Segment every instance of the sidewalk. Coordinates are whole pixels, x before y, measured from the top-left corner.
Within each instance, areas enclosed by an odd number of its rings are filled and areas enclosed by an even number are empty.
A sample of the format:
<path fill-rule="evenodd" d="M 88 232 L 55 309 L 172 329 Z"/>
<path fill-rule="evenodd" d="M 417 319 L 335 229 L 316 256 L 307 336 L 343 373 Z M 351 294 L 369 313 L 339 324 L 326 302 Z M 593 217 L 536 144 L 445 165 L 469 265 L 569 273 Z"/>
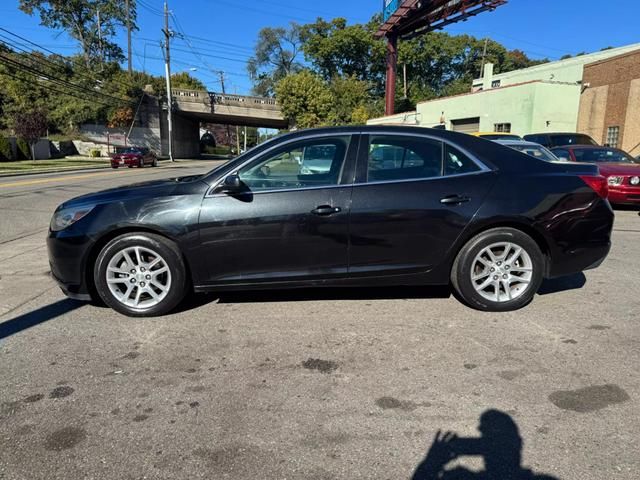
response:
<path fill-rule="evenodd" d="M 111 167 L 109 159 L 105 158 L 73 157 L 62 158 L 64 159 L 28 161 L 0 162 L 0 177 L 6 177 L 64 172 L 85 171 L 106 169 Z M 183 159 L 177 160 L 177 163 L 207 160 L 210 160 L 205 158 L 203 159 Z M 167 159 L 159 159 L 160 165 L 167 165 L 172 163 Z"/>

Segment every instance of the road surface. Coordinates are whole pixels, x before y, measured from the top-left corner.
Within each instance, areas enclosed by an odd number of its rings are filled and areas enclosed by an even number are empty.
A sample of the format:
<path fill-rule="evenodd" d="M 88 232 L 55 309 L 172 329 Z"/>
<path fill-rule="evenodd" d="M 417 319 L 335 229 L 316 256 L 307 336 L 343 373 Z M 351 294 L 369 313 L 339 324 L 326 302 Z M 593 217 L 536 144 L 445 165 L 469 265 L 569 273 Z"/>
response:
<path fill-rule="evenodd" d="M 192 297 L 174 314 L 155 319 L 128 319 L 108 310 L 65 299 L 49 277 L 45 245 L 46 227 L 56 205 L 77 195 L 130 182 L 204 172 L 212 163 L 182 163 L 159 168 L 3 178 L 0 184 L 0 479 L 198 479 L 409 479 L 422 461 L 439 429 L 478 439 L 458 461 L 469 469 L 483 469 L 483 458 L 491 463 L 520 465 L 562 480 L 637 479 L 640 466 L 637 444 L 640 437 L 640 347 L 640 219 L 634 211 L 618 211 L 612 253 L 601 269 L 547 284 L 528 308 L 508 314 L 478 313 L 459 304 L 446 289 L 311 290 Z M 427 467 L 437 465 L 438 448 L 431 450 Z"/>

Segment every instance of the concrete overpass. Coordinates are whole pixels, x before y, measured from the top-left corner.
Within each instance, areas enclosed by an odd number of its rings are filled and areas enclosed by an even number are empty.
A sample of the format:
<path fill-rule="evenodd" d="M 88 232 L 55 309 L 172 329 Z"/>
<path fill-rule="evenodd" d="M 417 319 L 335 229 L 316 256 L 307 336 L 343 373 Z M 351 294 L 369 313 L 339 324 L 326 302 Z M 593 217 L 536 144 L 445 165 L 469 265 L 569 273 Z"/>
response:
<path fill-rule="evenodd" d="M 174 112 L 180 116 L 205 122 L 266 128 L 284 129 L 288 127 L 288 123 L 284 118 L 275 99 L 271 98 L 233 95 L 194 90 L 172 89 Z"/>

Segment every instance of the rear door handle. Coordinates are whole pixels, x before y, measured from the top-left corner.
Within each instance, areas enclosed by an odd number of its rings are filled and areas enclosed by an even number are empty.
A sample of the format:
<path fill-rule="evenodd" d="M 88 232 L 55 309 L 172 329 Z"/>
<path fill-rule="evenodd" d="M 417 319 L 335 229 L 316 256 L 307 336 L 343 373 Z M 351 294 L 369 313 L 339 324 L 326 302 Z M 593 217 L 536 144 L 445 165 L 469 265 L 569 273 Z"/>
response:
<path fill-rule="evenodd" d="M 445 197 L 440 200 L 440 203 L 444 205 L 458 205 L 464 203 L 470 202 L 470 198 L 466 196 L 456 195 L 450 195 Z"/>
<path fill-rule="evenodd" d="M 327 216 L 335 214 L 341 212 L 341 208 L 339 207 L 335 207 L 328 205 L 317 206 L 314 210 L 311 211 L 312 214 L 320 216 Z"/>

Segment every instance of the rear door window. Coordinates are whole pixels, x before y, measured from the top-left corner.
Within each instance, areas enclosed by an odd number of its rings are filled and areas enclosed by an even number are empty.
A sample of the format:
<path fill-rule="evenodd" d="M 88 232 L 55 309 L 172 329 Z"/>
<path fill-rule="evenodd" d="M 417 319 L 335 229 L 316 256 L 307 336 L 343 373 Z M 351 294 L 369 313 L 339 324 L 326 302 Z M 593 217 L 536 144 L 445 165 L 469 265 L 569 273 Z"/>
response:
<path fill-rule="evenodd" d="M 367 173 L 368 182 L 421 179 L 439 177 L 443 175 L 443 146 L 441 142 L 434 140 L 416 137 L 404 136 L 383 136 L 371 135 L 369 143 Z"/>

